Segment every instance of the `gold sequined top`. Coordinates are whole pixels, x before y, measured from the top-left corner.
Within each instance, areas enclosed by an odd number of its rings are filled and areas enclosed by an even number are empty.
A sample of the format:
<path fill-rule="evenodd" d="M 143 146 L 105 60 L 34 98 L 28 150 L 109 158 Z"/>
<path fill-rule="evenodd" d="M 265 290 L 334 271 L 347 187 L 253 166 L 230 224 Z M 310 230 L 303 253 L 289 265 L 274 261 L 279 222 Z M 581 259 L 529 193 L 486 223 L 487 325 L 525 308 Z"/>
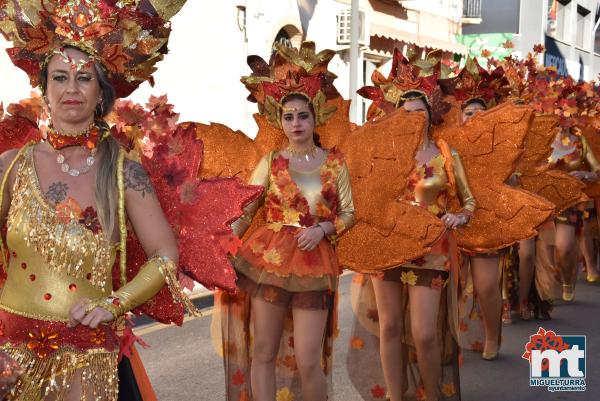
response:
<path fill-rule="evenodd" d="M 262 197 L 245 208 L 244 216 L 236 221 L 232 227 L 237 236 L 243 235 L 260 206 L 264 204 L 267 210 L 267 222 L 299 227 L 308 226 L 319 221 L 330 220 L 335 224 L 336 234 L 340 234 L 354 225 L 354 208 L 349 173 L 346 165 L 343 161 L 343 156 L 338 152 L 329 151 L 327 158 L 320 167 L 308 172 L 297 171 L 289 167 L 289 161 L 281 155 L 276 156 L 272 154 L 264 156 L 254 170 L 248 184 L 264 186 L 265 190 Z M 338 199 L 334 209 L 329 199 L 325 199 L 332 196 Z M 328 212 L 334 211 L 335 216 L 327 216 Z"/>
<path fill-rule="evenodd" d="M 569 172 L 578 170 L 582 170 L 585 163 L 592 172 L 600 172 L 600 164 L 591 150 L 587 141 L 583 136 L 571 134 L 570 132 L 560 131 L 557 135 L 552 145 L 553 152 L 548 159 L 548 163 L 551 167 Z"/>
<path fill-rule="evenodd" d="M 425 207 L 431 212 L 439 217 L 446 213 L 448 198 L 448 177 L 444 166 L 445 160 L 443 154 L 439 153 L 431 158 L 427 163 L 418 165 L 409 178 L 406 193 L 404 199 L 412 201 L 415 205 Z M 452 153 L 453 161 L 452 165 L 454 174 L 456 181 L 457 193 L 464 211 L 471 213 L 475 210 L 476 202 L 468 184 L 467 178 L 460 157 L 453 149 Z"/>
<path fill-rule="evenodd" d="M 102 233 L 94 233 L 76 220 L 58 214 L 55 208 L 44 199 L 35 169 L 33 155 L 33 145 L 24 150 L 13 187 L 13 195 L 7 221 L 7 241 L 9 256 L 7 279 L 0 294 L 0 308 L 19 315 L 42 320 L 68 320 L 69 312 L 74 303 L 83 297 L 92 299 L 110 295 L 112 291 L 111 272 L 116 253 L 115 247 L 108 245 Z"/>

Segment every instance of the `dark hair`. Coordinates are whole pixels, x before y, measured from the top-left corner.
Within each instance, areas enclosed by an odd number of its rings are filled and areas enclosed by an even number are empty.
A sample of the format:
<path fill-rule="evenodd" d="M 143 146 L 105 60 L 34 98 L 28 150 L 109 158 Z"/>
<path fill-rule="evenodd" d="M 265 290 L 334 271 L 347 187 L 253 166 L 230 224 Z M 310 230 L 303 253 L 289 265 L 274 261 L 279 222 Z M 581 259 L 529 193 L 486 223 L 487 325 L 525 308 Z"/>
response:
<path fill-rule="evenodd" d="M 431 107 L 428 102 L 424 94 L 418 91 L 413 90 L 409 90 L 402 95 L 402 99 L 399 105 L 400 107 L 407 101 L 417 100 L 421 100 L 425 105 L 428 114 L 429 120 L 429 127 L 432 123 L 432 112 Z"/>
<path fill-rule="evenodd" d="M 313 120 L 316 121 L 316 116 L 313 105 L 309 98 L 305 95 L 300 93 L 292 93 L 283 97 L 281 101 L 282 106 L 290 101 L 295 100 L 301 100 L 306 102 L 313 117 Z M 313 131 L 313 140 L 316 146 L 322 147 L 320 140 L 320 135 Z"/>
<path fill-rule="evenodd" d="M 472 104 L 477 104 L 481 105 L 484 109 L 484 110 L 487 109 L 487 106 L 485 102 L 482 98 L 471 98 L 466 101 L 463 104 L 461 108 L 464 110 L 466 107 Z"/>
<path fill-rule="evenodd" d="M 116 100 L 116 93 L 112 85 L 108 79 L 107 75 L 103 67 L 95 61 L 94 63 L 94 67 L 101 91 L 102 101 L 96 108 L 95 115 L 95 120 L 101 120 L 110 113 Z M 48 79 L 48 63 L 46 63 L 40 72 L 39 77 L 39 86 L 43 96 L 46 95 Z M 71 48 L 86 53 L 77 47 L 71 46 L 67 46 L 64 48 Z"/>

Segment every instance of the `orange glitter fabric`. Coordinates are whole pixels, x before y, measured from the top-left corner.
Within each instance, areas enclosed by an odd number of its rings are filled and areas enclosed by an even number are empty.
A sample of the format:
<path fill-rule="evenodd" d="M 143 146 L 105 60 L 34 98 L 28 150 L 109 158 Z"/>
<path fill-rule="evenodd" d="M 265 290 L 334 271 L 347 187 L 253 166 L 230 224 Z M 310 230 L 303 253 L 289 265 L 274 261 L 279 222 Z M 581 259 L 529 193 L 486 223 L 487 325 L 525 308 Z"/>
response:
<path fill-rule="evenodd" d="M 507 186 L 505 182 L 515 170 L 531 121 L 533 110 L 528 107 L 505 103 L 499 106 L 479 114 L 464 125 L 451 127 L 447 126 L 436 131 L 435 136 L 446 140 L 461 156 L 471 189 L 477 201 L 477 208 L 469 224 L 458 231 L 457 240 L 460 247 L 467 250 L 477 252 L 487 252 L 503 248 L 520 240 L 536 235 L 536 228 L 552 216 L 554 205 L 540 197 L 523 190 Z"/>
<path fill-rule="evenodd" d="M 552 152 L 551 145 L 559 128 L 559 117 L 555 115 L 535 115 L 525 140 L 525 151 L 517 167 L 517 171 L 521 174 L 520 179 L 521 187 L 540 196 L 555 204 L 557 214 L 588 199 L 583 192 L 586 185 L 563 171 L 557 170 L 548 170 L 545 166 L 547 158 Z"/>
<path fill-rule="evenodd" d="M 445 230 L 441 221 L 426 210 L 412 205 L 408 202 L 398 200 L 405 190 L 407 183 L 407 178 L 414 167 L 414 157 L 422 138 L 424 117 L 398 110 L 382 118 L 365 124 L 341 139 L 340 147 L 345 155 L 352 181 L 353 196 L 355 207 L 355 226 L 341 238 L 338 248 L 338 253 L 342 265 L 358 272 L 371 272 L 385 270 L 429 253 L 434 243 L 441 237 Z"/>
<path fill-rule="evenodd" d="M 589 145 L 591 151 L 596 155 L 600 155 L 600 135 L 595 127 L 590 125 L 583 128 L 582 133 Z M 587 196 L 591 198 L 600 198 L 600 182 L 588 183 L 586 182 L 587 185 L 584 191 Z"/>

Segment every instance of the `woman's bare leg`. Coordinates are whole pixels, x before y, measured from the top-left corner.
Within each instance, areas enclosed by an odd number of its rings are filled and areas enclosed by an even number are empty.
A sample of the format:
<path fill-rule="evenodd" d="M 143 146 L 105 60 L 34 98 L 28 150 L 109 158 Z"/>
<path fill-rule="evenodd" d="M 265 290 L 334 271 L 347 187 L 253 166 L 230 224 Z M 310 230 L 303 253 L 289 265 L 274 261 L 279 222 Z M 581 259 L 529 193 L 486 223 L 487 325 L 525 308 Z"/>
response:
<path fill-rule="evenodd" d="M 478 301 L 481 306 L 485 331 L 485 341 L 484 352 L 489 355 L 497 352 L 499 344 L 499 332 L 502 306 L 500 286 L 499 263 L 499 259 L 498 255 L 476 255 L 470 257 L 473 279 L 473 284 L 477 294 Z"/>
<path fill-rule="evenodd" d="M 529 304 L 528 300 L 534 275 L 535 267 L 535 257 L 536 237 L 525 240 L 519 241 L 519 311 L 521 316 L 524 320 L 528 320 L 531 317 L 529 309 Z"/>
<path fill-rule="evenodd" d="M 286 307 L 273 304 L 258 298 L 251 298 L 251 312 L 253 316 L 254 342 L 252 357 L 251 374 L 251 381 L 253 397 L 255 401 L 275 401 L 276 393 L 275 366 L 277 354 L 279 350 L 284 321 L 287 311 Z"/>
<path fill-rule="evenodd" d="M 437 337 L 437 323 L 440 304 L 441 290 L 423 286 L 408 286 L 409 294 L 410 319 L 413 339 L 415 344 L 420 374 L 425 387 L 426 397 L 427 401 L 437 401 L 439 396 L 439 389 L 441 377 L 441 361 L 440 348 Z"/>
<path fill-rule="evenodd" d="M 402 371 L 402 334 L 403 328 L 402 297 L 402 283 L 393 281 L 387 281 L 377 278 L 372 278 L 377 307 L 380 329 L 380 351 L 381 359 L 386 386 L 391 401 L 400 401 L 402 396 L 402 387 L 401 383 Z"/>
<path fill-rule="evenodd" d="M 318 401 L 323 401 L 327 400 L 327 384 L 325 375 L 322 368 L 321 361 L 326 324 L 329 310 L 320 310 L 298 309 L 293 309 L 294 333 L 294 352 L 296 357 L 296 361 L 301 379 L 303 398 L 305 400 Z"/>
<path fill-rule="evenodd" d="M 570 292 L 572 296 L 574 282 L 576 275 L 576 254 L 575 231 L 575 227 L 571 225 L 560 223 L 556 223 L 556 262 L 561 274 L 563 285 L 563 299 L 570 300 L 566 292 Z"/>

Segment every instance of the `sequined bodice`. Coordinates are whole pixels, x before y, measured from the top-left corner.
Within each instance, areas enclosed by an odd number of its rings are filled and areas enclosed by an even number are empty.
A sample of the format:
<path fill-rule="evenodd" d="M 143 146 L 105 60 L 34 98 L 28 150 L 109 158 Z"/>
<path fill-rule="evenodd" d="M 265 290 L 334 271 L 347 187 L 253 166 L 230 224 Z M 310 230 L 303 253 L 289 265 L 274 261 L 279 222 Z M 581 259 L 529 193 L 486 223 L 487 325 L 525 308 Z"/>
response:
<path fill-rule="evenodd" d="M 420 206 L 425 207 L 435 215 L 440 216 L 445 213 L 448 200 L 448 181 L 444 166 L 444 158 L 440 153 L 428 161 L 427 163 L 418 165 L 409 177 L 405 198 Z"/>
<path fill-rule="evenodd" d="M 111 273 L 115 257 L 115 249 L 106 243 L 101 231 L 95 233 L 67 214 L 61 214 L 44 199 L 35 169 L 32 145 L 23 152 L 16 176 L 7 224 L 7 240 L 9 259 L 6 282 L 0 295 L 0 308 L 25 316 L 46 320 L 66 320 L 73 304 L 83 297 L 94 298 L 109 295 L 112 291 Z"/>
<path fill-rule="evenodd" d="M 569 171 L 581 170 L 585 159 L 585 149 L 582 141 L 580 137 L 569 133 L 567 134 L 561 132 L 556 137 L 552 145 L 553 150 L 551 155 L 548 159 L 548 163 L 552 168 L 556 168 L 562 170 Z"/>

